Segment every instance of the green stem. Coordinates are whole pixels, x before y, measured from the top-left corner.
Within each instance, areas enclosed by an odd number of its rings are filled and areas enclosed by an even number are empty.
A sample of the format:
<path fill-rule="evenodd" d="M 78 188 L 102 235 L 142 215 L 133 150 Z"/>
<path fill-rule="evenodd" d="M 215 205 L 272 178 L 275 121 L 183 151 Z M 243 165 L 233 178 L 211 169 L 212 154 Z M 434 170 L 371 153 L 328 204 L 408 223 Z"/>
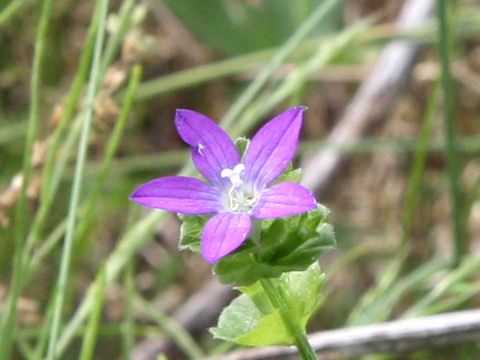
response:
<path fill-rule="evenodd" d="M 258 246 L 260 246 L 261 225 L 261 220 L 254 219 L 250 235 L 250 239 Z"/>
<path fill-rule="evenodd" d="M 272 305 L 280 311 L 281 317 L 284 324 L 295 340 L 295 344 L 303 360 L 316 360 L 317 358 L 313 349 L 309 343 L 306 335 L 302 328 L 294 321 L 293 322 L 292 317 L 280 291 L 276 287 L 271 279 L 261 279 L 260 282 Z"/>
<path fill-rule="evenodd" d="M 439 42 L 438 49 L 441 65 L 441 82 L 444 98 L 443 115 L 445 127 L 447 167 L 448 184 L 450 195 L 454 237 L 455 241 L 455 264 L 458 265 L 462 257 L 468 252 L 468 246 L 462 224 L 460 197 L 460 190 L 458 178 L 458 158 L 455 143 L 455 138 L 454 119 L 455 121 L 453 92 L 451 79 L 449 54 L 450 42 L 449 27 L 447 21 L 447 0 L 437 0 L 437 15 L 439 22 Z"/>

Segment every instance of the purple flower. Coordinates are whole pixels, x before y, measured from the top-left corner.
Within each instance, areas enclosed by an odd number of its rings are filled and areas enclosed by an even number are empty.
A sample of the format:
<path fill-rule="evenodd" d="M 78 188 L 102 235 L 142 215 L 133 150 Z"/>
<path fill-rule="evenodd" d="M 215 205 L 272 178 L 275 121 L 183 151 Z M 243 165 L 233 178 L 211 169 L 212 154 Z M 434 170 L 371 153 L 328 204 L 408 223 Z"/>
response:
<path fill-rule="evenodd" d="M 304 107 L 296 107 L 287 110 L 274 118 L 262 127 L 252 139 L 242 160 L 233 142 L 217 124 L 205 116 L 190 110 L 176 110 L 175 124 L 180 137 L 192 147 L 191 157 L 199 172 L 206 178 L 207 182 L 194 178 L 177 176 L 155 179 L 137 188 L 130 198 L 141 205 L 186 214 L 195 215 L 216 214 L 207 221 L 202 233 L 201 245 L 203 257 L 210 263 L 214 263 L 239 247 L 248 237 L 252 224 L 251 218 L 264 219 L 283 217 L 308 212 L 316 207 L 316 200 L 310 191 L 297 183 L 283 182 L 269 186 L 286 168 L 292 159 L 296 150 L 303 117 Z"/>

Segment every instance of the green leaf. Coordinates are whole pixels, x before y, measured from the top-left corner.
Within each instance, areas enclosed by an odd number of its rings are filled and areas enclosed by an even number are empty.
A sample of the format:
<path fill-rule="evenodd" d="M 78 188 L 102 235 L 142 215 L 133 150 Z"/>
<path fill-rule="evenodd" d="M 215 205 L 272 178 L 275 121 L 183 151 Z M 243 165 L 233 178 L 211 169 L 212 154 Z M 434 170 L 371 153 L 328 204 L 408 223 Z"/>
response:
<path fill-rule="evenodd" d="M 269 312 L 262 311 L 256 305 L 252 298 L 244 294 L 233 300 L 231 304 L 223 310 L 216 328 L 211 328 L 210 331 L 216 338 L 232 341 L 240 344 L 254 346 L 281 344 L 290 344 L 292 340 L 290 335 L 284 326 L 278 310 L 273 309 Z"/>
<path fill-rule="evenodd" d="M 302 272 L 291 272 L 283 274 L 279 279 L 279 290 L 283 293 L 283 297 L 288 306 L 290 314 L 294 319 L 304 330 L 311 316 L 315 311 L 319 304 L 321 299 L 319 295 L 322 289 L 324 281 L 324 277 L 317 262 L 315 262 L 306 270 Z"/>
<path fill-rule="evenodd" d="M 279 310 L 274 308 L 259 281 L 250 286 L 238 288 L 243 294 L 236 298 L 231 303 L 221 314 L 217 327 L 210 329 L 215 337 L 245 345 L 254 346 L 281 345 L 290 345 L 294 343 L 294 339 L 283 323 Z M 319 297 L 324 281 L 324 277 L 317 262 L 303 272 L 289 272 L 274 280 L 274 285 L 281 294 L 290 312 L 291 319 L 304 329 L 309 319 L 314 312 L 319 302 Z"/>
<path fill-rule="evenodd" d="M 195 216 L 191 215 L 177 214 L 182 223 L 180 230 L 180 238 L 179 247 L 181 250 L 188 249 L 194 252 L 201 253 L 201 247 L 200 243 L 202 230 L 209 216 Z"/>
<path fill-rule="evenodd" d="M 328 213 L 325 207 L 319 205 L 316 209 L 304 214 L 262 222 L 260 246 L 248 241 L 237 251 L 221 259 L 213 268 L 222 283 L 234 283 L 240 285 L 250 285 L 260 279 L 278 277 L 284 272 L 305 270 L 323 254 L 335 245 L 335 240 L 332 226 L 326 222 Z"/>

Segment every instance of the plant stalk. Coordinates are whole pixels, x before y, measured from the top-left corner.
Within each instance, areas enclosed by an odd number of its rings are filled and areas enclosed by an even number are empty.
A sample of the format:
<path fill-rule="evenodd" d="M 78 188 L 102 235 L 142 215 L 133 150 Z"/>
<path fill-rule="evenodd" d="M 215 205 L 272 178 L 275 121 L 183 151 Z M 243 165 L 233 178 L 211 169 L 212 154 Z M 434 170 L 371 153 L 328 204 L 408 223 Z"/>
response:
<path fill-rule="evenodd" d="M 306 334 L 297 323 L 293 321 L 289 311 L 283 298 L 280 291 L 276 288 L 271 279 L 261 279 L 260 282 L 272 305 L 280 311 L 281 317 L 284 324 L 295 340 L 295 344 L 303 360 L 316 360 L 317 358 L 313 349 L 309 343 Z"/>
<path fill-rule="evenodd" d="M 451 78 L 449 53 L 450 49 L 450 40 L 449 25 L 447 19 L 447 0 L 437 0 L 437 15 L 439 23 L 439 39 L 438 50 L 441 67 L 441 83 L 444 99 L 443 114 L 445 130 L 445 135 L 447 166 L 448 185 L 450 194 L 451 208 L 453 227 L 453 233 L 455 244 L 455 256 L 454 260 L 455 266 L 459 265 L 462 259 L 468 252 L 468 246 L 463 225 L 461 210 L 461 195 L 458 177 L 459 172 L 458 161 L 455 139 L 455 120 L 453 90 Z"/>

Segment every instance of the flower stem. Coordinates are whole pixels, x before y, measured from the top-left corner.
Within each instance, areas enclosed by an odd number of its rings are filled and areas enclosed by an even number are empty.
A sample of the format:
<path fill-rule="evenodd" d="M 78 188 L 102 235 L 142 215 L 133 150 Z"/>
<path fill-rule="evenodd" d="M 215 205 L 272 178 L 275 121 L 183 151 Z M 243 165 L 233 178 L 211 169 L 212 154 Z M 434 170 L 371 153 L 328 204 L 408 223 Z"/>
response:
<path fill-rule="evenodd" d="M 260 246 L 261 225 L 261 220 L 255 219 L 253 221 L 252 228 L 250 234 L 250 239 L 258 246 Z"/>
<path fill-rule="evenodd" d="M 284 324 L 295 340 L 295 344 L 303 360 L 316 360 L 317 358 L 314 351 L 310 345 L 303 329 L 293 320 L 287 305 L 281 293 L 281 289 L 277 289 L 277 288 L 271 279 L 261 279 L 260 282 L 272 305 L 280 311 L 281 317 Z"/>

